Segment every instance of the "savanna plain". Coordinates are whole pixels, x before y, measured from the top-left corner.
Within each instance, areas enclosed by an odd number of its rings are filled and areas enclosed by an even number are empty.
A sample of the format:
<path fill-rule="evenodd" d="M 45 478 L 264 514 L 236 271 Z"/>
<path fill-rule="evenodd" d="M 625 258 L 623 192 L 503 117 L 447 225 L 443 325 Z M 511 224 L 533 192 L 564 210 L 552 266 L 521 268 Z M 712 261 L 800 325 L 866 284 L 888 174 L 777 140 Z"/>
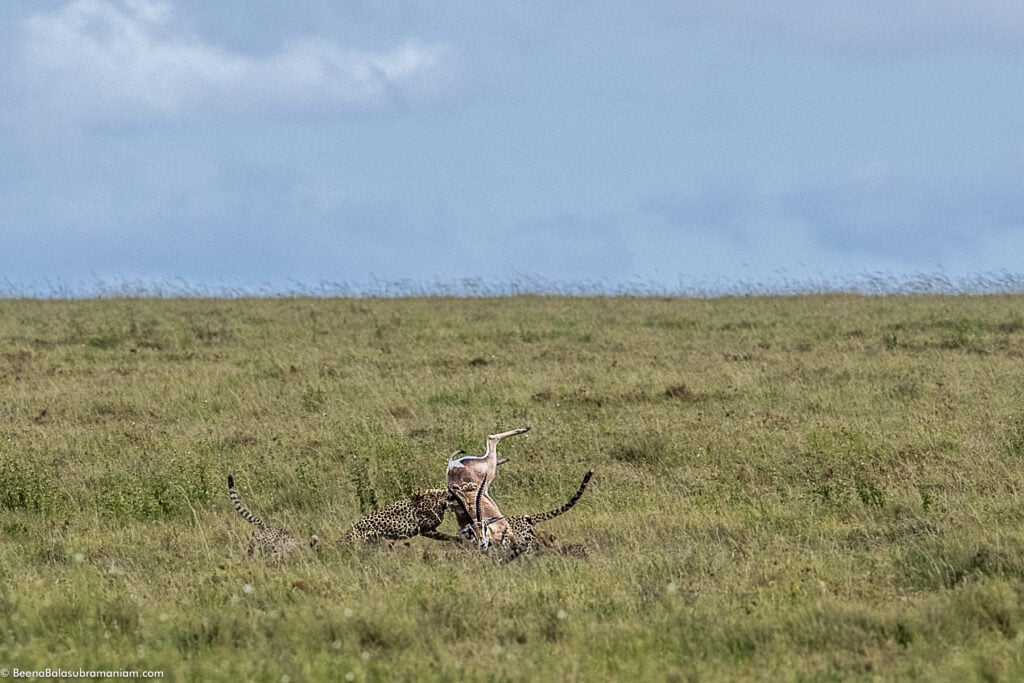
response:
<path fill-rule="evenodd" d="M 77 300 L 0 299 L 0 667 L 8 669 L 161 670 L 169 680 L 395 681 L 1023 680 L 1024 653 L 1024 296 L 826 295 L 704 298 L 515 296 L 494 298 L 120 298 Z M 542 526 L 565 543 L 585 545 L 586 558 L 543 550 L 502 564 L 472 549 L 418 537 L 398 544 L 352 547 L 337 541 L 358 517 L 421 488 L 441 486 L 450 452 L 483 453 L 484 435 L 523 425 L 532 432 L 501 442 L 502 467 L 491 491 L 506 514 L 541 512 L 564 503 L 589 467 L 597 473 L 576 508 Z M 321 546 L 278 561 L 246 555 L 251 528 L 232 509 L 225 486 L 229 472 L 252 511 L 304 538 L 317 533 Z"/>

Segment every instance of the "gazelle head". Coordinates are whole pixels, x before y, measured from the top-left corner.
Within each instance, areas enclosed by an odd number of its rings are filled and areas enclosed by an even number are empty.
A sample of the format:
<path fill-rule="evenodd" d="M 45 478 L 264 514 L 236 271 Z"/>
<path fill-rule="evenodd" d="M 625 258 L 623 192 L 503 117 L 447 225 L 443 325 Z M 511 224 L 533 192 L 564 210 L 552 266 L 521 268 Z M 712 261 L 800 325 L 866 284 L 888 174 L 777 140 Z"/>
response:
<path fill-rule="evenodd" d="M 467 544 L 476 544 L 480 550 L 485 551 L 489 548 L 491 541 L 491 525 L 503 521 L 504 517 L 497 508 L 493 501 L 489 499 L 488 511 L 495 511 L 500 514 L 483 517 L 483 503 L 485 496 L 484 491 L 487 484 L 486 480 L 477 488 L 475 500 L 474 514 L 470 513 L 465 502 L 455 489 L 449 485 L 449 495 L 458 503 L 466 517 L 472 520 L 470 524 L 463 526 L 459 531 L 460 538 Z"/>

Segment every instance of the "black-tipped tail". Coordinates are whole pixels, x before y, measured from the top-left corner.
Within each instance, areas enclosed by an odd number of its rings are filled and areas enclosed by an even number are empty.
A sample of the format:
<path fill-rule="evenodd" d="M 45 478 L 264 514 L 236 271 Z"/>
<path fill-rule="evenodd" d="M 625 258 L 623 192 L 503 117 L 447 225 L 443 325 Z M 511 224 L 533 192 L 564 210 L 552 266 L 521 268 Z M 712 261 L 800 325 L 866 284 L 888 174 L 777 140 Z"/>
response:
<path fill-rule="evenodd" d="M 575 494 L 561 507 L 542 514 L 531 516 L 534 522 L 540 522 L 552 519 L 566 512 L 574 506 L 584 493 L 588 484 L 594 473 L 594 469 L 590 469 L 584 476 L 580 486 Z"/>
<path fill-rule="evenodd" d="M 233 476 L 228 474 L 228 494 L 233 506 L 240 515 L 248 522 L 254 525 L 261 530 L 268 527 L 261 518 L 253 514 L 241 500 L 234 486 Z"/>

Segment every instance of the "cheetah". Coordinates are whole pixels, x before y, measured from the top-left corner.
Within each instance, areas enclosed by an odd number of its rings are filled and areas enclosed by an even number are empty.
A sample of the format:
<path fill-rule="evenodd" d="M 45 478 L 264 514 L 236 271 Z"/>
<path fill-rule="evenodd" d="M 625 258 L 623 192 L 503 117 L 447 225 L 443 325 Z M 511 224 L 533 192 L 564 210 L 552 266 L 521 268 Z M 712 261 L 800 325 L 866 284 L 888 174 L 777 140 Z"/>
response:
<path fill-rule="evenodd" d="M 529 551 L 538 546 L 557 543 L 549 533 L 539 537 L 536 524 L 547 521 L 559 516 L 570 510 L 583 495 L 589 482 L 594 474 L 594 470 L 588 470 L 585 474 L 577 491 L 568 501 L 559 508 L 535 515 L 518 515 L 507 518 L 510 531 L 511 544 L 516 555 Z M 567 551 L 571 554 L 579 554 L 586 555 L 585 547 L 574 544 L 567 546 L 557 545 L 563 552 Z"/>
<path fill-rule="evenodd" d="M 352 544 L 370 541 L 406 539 L 419 535 L 436 540 L 458 542 L 460 538 L 437 531 L 452 503 L 451 495 L 448 490 L 438 488 L 418 491 L 407 497 L 368 514 L 350 527 L 344 537 L 345 541 Z"/>
<path fill-rule="evenodd" d="M 250 556 L 257 554 L 275 559 L 281 559 L 303 545 L 286 529 L 269 526 L 259 517 L 253 514 L 241 500 L 234 485 L 233 475 L 228 474 L 228 494 L 235 509 L 245 520 L 256 527 L 248 544 L 247 553 Z M 317 536 L 313 535 L 308 546 L 315 548 L 319 540 Z"/>
<path fill-rule="evenodd" d="M 475 544 L 483 550 L 488 550 L 495 538 L 501 551 L 499 561 L 510 561 L 540 545 L 547 545 L 550 539 L 542 536 L 539 540 L 536 525 L 562 515 L 573 507 L 583 495 L 595 471 L 589 470 L 585 475 L 576 493 L 561 507 L 544 513 L 532 515 L 528 514 L 505 517 L 498 515 L 484 516 L 482 487 L 478 490 L 475 522 L 460 528 L 459 535 L 464 543 Z M 581 546 L 568 546 L 573 554 L 585 556 L 586 550 Z M 462 504 L 464 515 L 470 515 L 460 497 L 455 499 Z"/>

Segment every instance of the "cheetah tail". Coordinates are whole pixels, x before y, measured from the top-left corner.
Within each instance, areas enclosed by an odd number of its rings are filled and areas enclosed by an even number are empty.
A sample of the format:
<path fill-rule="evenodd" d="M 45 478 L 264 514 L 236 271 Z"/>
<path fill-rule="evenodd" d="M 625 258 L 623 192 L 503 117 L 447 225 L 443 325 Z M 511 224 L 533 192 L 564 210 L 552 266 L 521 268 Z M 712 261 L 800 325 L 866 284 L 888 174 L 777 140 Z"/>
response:
<path fill-rule="evenodd" d="M 265 522 L 259 517 L 253 514 L 241 500 L 234 485 L 233 476 L 228 474 L 228 493 L 234 507 L 239 514 L 248 522 L 256 526 L 258 529 L 263 530 L 267 528 Z"/>
<path fill-rule="evenodd" d="M 594 470 L 589 470 L 585 475 L 577 492 L 563 505 L 557 509 L 536 515 L 530 515 L 534 522 L 540 522 L 552 519 L 570 510 L 577 502 L 583 494 L 588 484 L 594 473 Z"/>

